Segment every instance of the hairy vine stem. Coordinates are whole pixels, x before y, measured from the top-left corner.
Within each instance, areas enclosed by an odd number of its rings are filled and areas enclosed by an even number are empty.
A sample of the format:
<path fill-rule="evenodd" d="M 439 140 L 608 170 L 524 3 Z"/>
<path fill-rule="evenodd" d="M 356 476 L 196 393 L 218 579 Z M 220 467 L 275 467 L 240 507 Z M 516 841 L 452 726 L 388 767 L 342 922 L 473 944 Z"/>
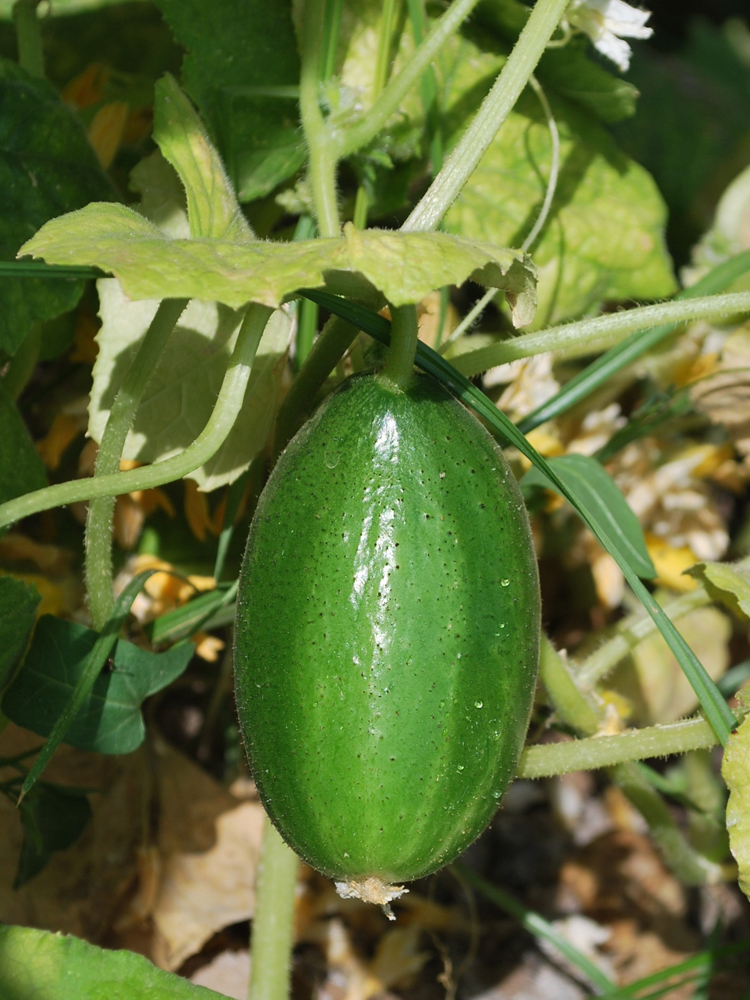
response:
<path fill-rule="evenodd" d="M 147 384 L 158 364 L 170 336 L 187 304 L 187 299 L 174 299 L 161 302 L 116 395 L 110 411 L 97 454 L 94 477 L 110 475 L 119 470 L 124 445 Z M 101 630 L 111 615 L 114 606 L 112 560 L 112 537 L 115 497 L 101 497 L 91 501 L 87 515 L 85 545 L 85 565 L 88 603 L 94 629 Z"/>

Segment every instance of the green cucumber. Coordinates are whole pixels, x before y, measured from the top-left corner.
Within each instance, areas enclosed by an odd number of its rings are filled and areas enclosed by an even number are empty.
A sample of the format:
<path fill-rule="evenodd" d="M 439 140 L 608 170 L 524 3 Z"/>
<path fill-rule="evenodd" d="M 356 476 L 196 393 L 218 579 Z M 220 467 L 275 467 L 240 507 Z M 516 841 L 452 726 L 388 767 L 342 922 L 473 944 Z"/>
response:
<path fill-rule="evenodd" d="M 310 865 L 357 890 L 378 903 L 382 886 L 426 876 L 456 857 L 485 829 L 515 771 L 527 728 L 537 672 L 540 611 L 538 575 L 526 512 L 518 488 L 500 449 L 479 422 L 435 380 L 419 374 L 405 392 L 372 375 L 354 376 L 332 393 L 284 451 L 260 499 L 249 536 L 238 590 L 235 661 L 238 714 L 253 774 L 269 816 L 289 844 Z"/>

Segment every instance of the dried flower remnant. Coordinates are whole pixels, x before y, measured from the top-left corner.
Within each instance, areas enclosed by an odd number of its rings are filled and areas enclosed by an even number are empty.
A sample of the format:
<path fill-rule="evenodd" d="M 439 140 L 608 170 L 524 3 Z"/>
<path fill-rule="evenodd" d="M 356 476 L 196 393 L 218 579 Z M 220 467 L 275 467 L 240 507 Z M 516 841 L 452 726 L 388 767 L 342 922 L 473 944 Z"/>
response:
<path fill-rule="evenodd" d="M 650 11 L 640 10 L 620 0 L 573 0 L 566 11 L 566 18 L 570 26 L 588 35 L 597 50 L 617 65 L 622 72 L 627 71 L 632 53 L 631 48 L 624 38 L 648 39 L 653 33 L 653 29 L 645 26 L 651 15 Z"/>

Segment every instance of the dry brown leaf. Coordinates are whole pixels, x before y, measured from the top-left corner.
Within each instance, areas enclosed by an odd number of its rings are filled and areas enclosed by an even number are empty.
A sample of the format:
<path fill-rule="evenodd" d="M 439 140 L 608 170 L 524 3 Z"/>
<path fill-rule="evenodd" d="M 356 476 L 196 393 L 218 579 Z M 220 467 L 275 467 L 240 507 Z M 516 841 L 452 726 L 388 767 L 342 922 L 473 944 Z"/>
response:
<path fill-rule="evenodd" d="M 213 934 L 229 925 L 251 917 L 254 909 L 255 879 L 261 840 L 263 809 L 258 802 L 239 802 L 229 792 L 191 761 L 161 741 L 156 744 L 160 818 L 158 843 L 162 861 L 161 880 L 152 913 L 154 936 L 151 957 L 162 968 L 173 970 L 198 951 Z"/>

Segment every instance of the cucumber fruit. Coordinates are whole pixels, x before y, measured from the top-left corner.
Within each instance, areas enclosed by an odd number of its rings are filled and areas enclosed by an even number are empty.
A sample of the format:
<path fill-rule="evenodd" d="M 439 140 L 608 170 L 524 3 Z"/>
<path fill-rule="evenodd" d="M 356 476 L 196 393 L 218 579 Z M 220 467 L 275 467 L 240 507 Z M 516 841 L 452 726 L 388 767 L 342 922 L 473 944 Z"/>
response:
<path fill-rule="evenodd" d="M 238 591 L 235 666 L 239 720 L 255 779 L 266 810 L 286 841 L 308 864 L 349 885 L 382 886 L 427 875 L 457 857 L 487 825 L 515 771 L 527 728 L 537 672 L 540 606 L 537 570 L 525 507 L 503 454 L 481 424 L 433 378 L 417 374 L 405 392 L 373 374 L 350 378 L 332 393 L 284 451 L 262 494 L 249 535 Z"/>

